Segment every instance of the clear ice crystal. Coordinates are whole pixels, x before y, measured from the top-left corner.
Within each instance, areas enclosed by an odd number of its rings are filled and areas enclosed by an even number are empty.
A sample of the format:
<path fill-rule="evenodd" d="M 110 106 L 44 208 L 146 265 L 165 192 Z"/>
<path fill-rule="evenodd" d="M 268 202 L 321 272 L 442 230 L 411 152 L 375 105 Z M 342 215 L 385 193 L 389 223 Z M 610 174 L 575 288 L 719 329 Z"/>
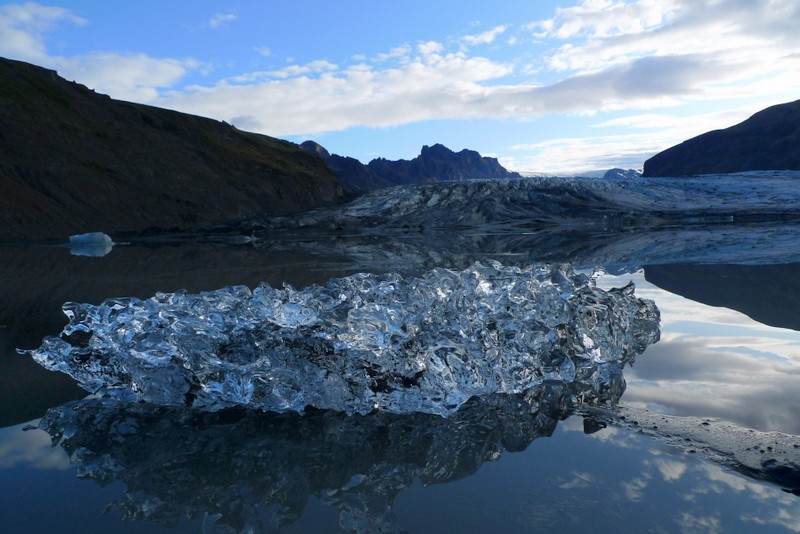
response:
<path fill-rule="evenodd" d="M 187 405 L 211 411 L 238 405 L 276 412 L 303 411 L 307 406 L 363 414 L 378 410 L 399 413 L 417 412 L 450 415 L 471 397 L 499 393 L 522 393 L 547 381 L 567 382 L 579 402 L 601 403 L 609 392 L 617 398 L 625 387 L 621 372 L 616 372 L 659 338 L 659 313 L 653 302 L 635 297 L 633 285 L 607 291 L 596 288 L 592 276 L 573 272 L 568 265 L 519 268 L 492 262 L 486 265 L 477 263 L 462 271 L 435 269 L 415 278 L 396 275 L 359 274 L 300 290 L 288 286 L 278 289 L 263 283 L 253 291 L 241 285 L 198 294 L 160 293 L 149 299 L 115 298 L 96 305 L 71 303 L 63 305 L 69 322 L 59 337 L 45 337 L 40 348 L 29 352 L 42 366 L 72 375 L 86 390 L 119 398 L 165 405 Z"/>

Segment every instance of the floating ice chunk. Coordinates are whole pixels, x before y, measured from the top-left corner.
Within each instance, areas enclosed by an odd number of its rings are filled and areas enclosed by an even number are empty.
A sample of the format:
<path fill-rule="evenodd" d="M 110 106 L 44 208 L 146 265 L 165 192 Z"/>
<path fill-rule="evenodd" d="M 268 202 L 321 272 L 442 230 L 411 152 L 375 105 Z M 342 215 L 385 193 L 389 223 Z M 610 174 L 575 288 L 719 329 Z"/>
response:
<path fill-rule="evenodd" d="M 304 410 L 306 406 L 363 414 L 377 409 L 398 413 L 418 412 L 450 415 L 471 397 L 499 393 L 521 393 L 548 380 L 569 383 L 578 400 L 588 403 L 598 402 L 607 390 L 624 390 L 622 375 L 616 372 L 658 338 L 659 313 L 653 302 L 635 298 L 633 286 L 606 291 L 596 288 L 590 276 L 574 273 L 569 266 L 506 267 L 496 263 L 476 264 L 463 271 L 435 269 L 418 278 L 384 275 L 359 274 L 305 289 L 234 286 L 202 294 L 161 293 L 148 300 L 129 298 L 111 299 L 98 306 L 72 303 L 63 305 L 69 322 L 59 337 L 47 337 L 40 348 L 29 352 L 44 367 L 70 374 L 88 391 L 165 405 L 189 405 L 211 411 L 238 405 L 279 412 Z"/>
<path fill-rule="evenodd" d="M 114 243 L 109 235 L 101 232 L 88 233 L 69 236 L 69 246 L 71 255 L 100 257 L 104 256 L 112 250 Z"/>

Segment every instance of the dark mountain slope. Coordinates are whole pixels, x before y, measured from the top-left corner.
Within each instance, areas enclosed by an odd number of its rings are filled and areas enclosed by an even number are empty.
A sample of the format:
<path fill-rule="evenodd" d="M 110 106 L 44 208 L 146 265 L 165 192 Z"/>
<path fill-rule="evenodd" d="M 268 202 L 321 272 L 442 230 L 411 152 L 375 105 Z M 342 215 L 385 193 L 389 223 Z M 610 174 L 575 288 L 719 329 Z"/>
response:
<path fill-rule="evenodd" d="M 730 128 L 708 132 L 670 148 L 648 159 L 644 164 L 643 176 L 681 176 L 697 174 L 728 173 L 755 170 L 800 170 L 800 100 L 770 107 L 755 114 L 745 121 Z"/>
<path fill-rule="evenodd" d="M 314 141 L 305 141 L 300 146 L 322 158 L 348 194 L 355 195 L 376 189 L 395 185 L 387 180 L 377 175 L 365 165 L 355 158 L 331 154 L 323 147 Z"/>
<path fill-rule="evenodd" d="M 296 145 L 267 136 L 239 131 L 226 123 L 172 111 L 115 100 L 60 78 L 55 72 L 21 62 L 0 59 L 0 239 L 29 239 L 62 238 L 71 234 L 90 231 L 118 232 L 139 231 L 149 228 L 196 228 L 242 217 L 295 212 L 338 202 L 343 196 L 342 188 L 321 160 Z"/>

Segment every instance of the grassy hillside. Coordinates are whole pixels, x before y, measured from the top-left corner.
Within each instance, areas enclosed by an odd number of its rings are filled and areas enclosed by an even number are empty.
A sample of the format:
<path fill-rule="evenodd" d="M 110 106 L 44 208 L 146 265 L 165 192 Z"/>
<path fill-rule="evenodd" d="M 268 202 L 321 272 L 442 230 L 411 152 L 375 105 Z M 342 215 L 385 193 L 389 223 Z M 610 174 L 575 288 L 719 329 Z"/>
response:
<path fill-rule="evenodd" d="M 264 214 L 284 214 L 336 203 L 342 199 L 342 189 L 320 158 L 292 143 L 257 134 L 243 132 L 226 123 L 149 106 L 117 101 L 59 77 L 55 72 L 21 62 L 0 58 L 0 192 L 0 239 L 61 239 L 71 234 L 90 231 L 135 232 L 150 228 L 197 228 L 238 218 Z"/>

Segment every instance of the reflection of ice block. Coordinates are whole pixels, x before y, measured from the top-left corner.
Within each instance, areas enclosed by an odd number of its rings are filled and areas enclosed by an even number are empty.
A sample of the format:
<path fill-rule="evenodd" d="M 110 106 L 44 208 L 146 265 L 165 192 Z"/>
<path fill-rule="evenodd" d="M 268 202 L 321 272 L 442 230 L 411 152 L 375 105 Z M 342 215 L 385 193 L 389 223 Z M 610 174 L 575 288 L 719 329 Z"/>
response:
<path fill-rule="evenodd" d="M 616 443 L 630 451 L 630 466 L 606 465 L 611 471 L 633 469 L 641 459 L 652 466 L 653 452 L 661 449 L 650 439 L 639 441 L 633 435 L 647 435 L 669 447 L 678 461 L 682 450 L 710 460 L 732 472 L 724 473 L 707 463 L 698 468 L 710 477 L 698 490 L 727 480 L 737 494 L 752 479 L 774 484 L 793 494 L 800 494 L 800 436 L 760 432 L 717 421 L 664 415 L 641 409 L 575 406 L 570 384 L 548 382 L 519 395 L 490 395 L 472 398 L 448 418 L 422 413 L 398 414 L 380 412 L 362 416 L 320 410 L 280 414 L 238 409 L 207 413 L 184 407 L 166 407 L 94 398 L 73 402 L 48 410 L 38 424 L 67 453 L 81 477 L 105 486 L 113 482 L 125 489 L 107 509 L 123 510 L 126 518 L 145 519 L 173 528 L 187 517 L 205 517 L 217 527 L 212 532 L 272 532 L 295 522 L 313 498 L 338 511 L 340 525 L 353 532 L 404 532 L 393 509 L 399 495 L 416 483 L 426 486 L 462 480 L 505 453 L 525 450 L 533 440 L 554 434 L 557 424 L 576 408 L 584 414 L 584 431 L 590 433 L 611 425 L 629 430 L 623 435 L 606 434 L 602 451 Z M 756 499 L 773 502 L 781 510 L 788 502 L 757 484 Z M 567 448 L 561 455 L 563 475 L 576 469 Z M 541 457 L 536 454 L 527 457 L 530 467 L 540 465 Z M 527 502 L 538 502 L 526 491 Z M 663 483 L 674 484 L 666 475 Z"/>
<path fill-rule="evenodd" d="M 397 495 L 417 481 L 426 486 L 463 479 L 508 451 L 523 451 L 535 438 L 551 435 L 570 407 L 569 392 L 563 385 L 546 384 L 523 395 L 491 395 L 471 399 L 447 419 L 432 414 L 394 414 L 382 412 L 361 416 L 329 411 L 309 410 L 306 414 L 287 413 L 281 414 L 235 409 L 218 412 L 201 412 L 183 407 L 166 407 L 93 398 L 50 409 L 38 424 L 68 453 L 82 477 L 106 485 L 113 481 L 125 487 L 121 499 L 108 507 L 123 510 L 127 518 L 145 519 L 173 527 L 186 517 L 205 517 L 214 522 L 213 532 L 273 532 L 292 523 L 302 515 L 307 502 L 314 497 L 339 512 L 340 523 L 352 532 L 403 532 L 392 510 Z"/>
<path fill-rule="evenodd" d="M 418 278 L 360 274 L 301 290 L 261 285 L 253 291 L 239 285 L 196 295 L 183 293 L 161 294 L 144 301 L 133 298 L 110 299 L 99 306 L 69 303 L 63 307 L 70 321 L 60 336 L 47 338 L 31 354 L 43 367 L 68 373 L 90 391 L 166 405 L 189 405 L 212 411 L 238 404 L 271 411 L 302 411 L 306 406 L 365 414 L 374 410 L 451 414 L 470 397 L 498 393 L 520 393 L 549 381 L 568 383 L 576 400 L 593 404 L 622 393 L 625 383 L 619 370 L 658 338 L 659 315 L 654 303 L 634 297 L 633 286 L 605 291 L 596 288 L 591 277 L 573 272 L 568 266 L 534 266 L 523 269 L 478 263 L 460 273 L 437 268 Z"/>
<path fill-rule="evenodd" d="M 69 242 L 70 253 L 73 255 L 102 257 L 109 253 L 112 249 L 114 244 L 110 236 L 101 232 L 88 233 L 69 236 Z"/>

